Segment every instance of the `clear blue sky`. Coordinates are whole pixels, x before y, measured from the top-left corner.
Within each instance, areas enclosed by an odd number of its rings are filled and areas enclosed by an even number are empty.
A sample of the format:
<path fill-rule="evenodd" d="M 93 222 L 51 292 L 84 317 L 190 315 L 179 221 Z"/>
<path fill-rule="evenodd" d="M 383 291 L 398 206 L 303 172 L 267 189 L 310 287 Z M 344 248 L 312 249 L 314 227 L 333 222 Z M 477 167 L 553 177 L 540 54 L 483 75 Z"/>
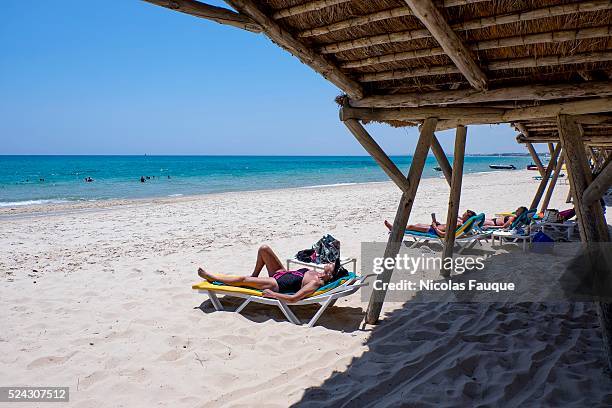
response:
<path fill-rule="evenodd" d="M 263 36 L 178 13 L 137 0 L 106 1 L 98 0 L 1 0 L 0 8 L 0 154 L 364 154 L 363 150 L 338 120 L 338 109 L 333 99 L 341 92 L 316 73 Z M 472 127 L 468 131 L 468 153 L 525 152 L 524 147 L 516 144 L 512 130 L 505 125 Z M 417 137 L 416 129 L 395 129 L 381 125 L 368 126 L 381 145 L 392 154 L 412 153 Z M 439 136 L 446 151 L 452 151 L 452 132 L 441 132 Z"/>

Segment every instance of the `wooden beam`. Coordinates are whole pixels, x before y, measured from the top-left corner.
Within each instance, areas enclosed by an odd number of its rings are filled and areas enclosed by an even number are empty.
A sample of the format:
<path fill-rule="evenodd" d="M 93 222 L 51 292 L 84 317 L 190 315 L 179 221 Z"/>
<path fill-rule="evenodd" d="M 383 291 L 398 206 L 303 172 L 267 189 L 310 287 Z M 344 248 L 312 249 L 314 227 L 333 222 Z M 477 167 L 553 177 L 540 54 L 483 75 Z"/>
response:
<path fill-rule="evenodd" d="M 239 28 L 259 34 L 262 30 L 260 26 L 250 18 L 242 14 L 223 8 L 203 3 L 193 0 L 143 0 L 149 3 L 187 14 L 219 23 Z"/>
<path fill-rule="evenodd" d="M 357 120 L 349 119 L 343 122 L 357 140 L 379 165 L 382 169 L 389 177 L 403 192 L 410 192 L 410 186 L 406 178 L 383 150 L 376 142 L 362 125 Z"/>
<path fill-rule="evenodd" d="M 419 92 L 389 95 L 383 95 L 367 96 L 361 99 L 350 99 L 348 104 L 352 107 L 375 108 L 402 107 L 420 107 L 429 105 L 450 104 L 487 103 L 505 101 L 522 101 L 547 100 L 567 98 L 580 98 L 612 95 L 612 81 L 607 81 L 573 84 L 564 83 L 556 84 L 540 84 L 498 88 L 483 92 L 470 89 L 466 89 L 447 91 Z M 608 119 L 612 122 L 612 116 Z"/>
<path fill-rule="evenodd" d="M 431 149 L 440 167 L 443 174 L 446 179 L 449 186 L 452 186 L 452 169 L 450 165 L 447 157 L 442 147 L 434 133 L 432 137 Z"/>
<path fill-rule="evenodd" d="M 406 16 L 413 15 L 412 11 L 407 7 L 397 7 L 351 18 L 327 25 L 304 30 L 297 35 L 304 38 L 325 35 L 334 32 L 346 29 L 359 27 L 373 22 L 386 20 Z M 468 4 L 484 2 L 490 0 L 473 0 L 455 1 L 447 0 L 442 2 L 435 2 L 443 7 L 453 7 Z"/>
<path fill-rule="evenodd" d="M 558 142 L 559 138 L 558 133 L 548 135 L 544 134 L 528 138 L 517 137 L 517 143 L 539 143 Z M 588 146 L 612 146 L 612 137 L 608 136 L 590 136 L 588 135 L 583 137 L 583 143 Z M 451 122 L 455 121 L 448 121 Z"/>
<path fill-rule="evenodd" d="M 449 265 L 445 260 L 453 257 L 453 250 L 455 242 L 455 230 L 457 226 L 457 221 L 459 210 L 461 191 L 465 151 L 467 128 L 460 125 L 456 130 L 451 187 L 449 198 L 447 213 L 446 228 L 442 258 L 442 268 L 440 271 L 443 277 L 449 278 L 451 274 L 451 268 L 444 268 Z"/>
<path fill-rule="evenodd" d="M 392 108 L 388 109 L 376 108 L 360 108 L 342 107 L 341 112 L 341 117 L 372 121 L 420 121 L 432 116 L 441 119 L 455 119 L 454 126 L 473 124 L 494 124 L 546 118 L 560 114 L 570 114 L 578 115 L 603 112 L 612 112 L 612 96 L 602 98 L 594 98 L 568 102 L 544 104 L 528 108 L 506 109 L 491 108 L 431 107 L 407 108 Z"/>
<path fill-rule="evenodd" d="M 501 15 L 479 18 L 451 25 L 450 27 L 455 31 L 461 31 L 474 30 L 506 24 L 528 21 L 552 17 L 574 14 L 584 12 L 607 10 L 612 8 L 612 3 L 608 0 L 597 0 L 572 3 Z M 383 44 L 398 42 L 404 42 L 419 38 L 429 38 L 433 36 L 427 30 L 418 29 L 399 32 L 363 37 L 351 40 L 338 42 L 322 46 L 319 50 L 323 53 L 336 53 L 349 50 Z"/>
<path fill-rule="evenodd" d="M 392 229 L 384 254 L 384 258 L 395 258 L 398 253 L 400 248 L 416 194 L 432 139 L 436 126 L 437 119 L 433 118 L 428 118 L 424 123 L 421 129 L 419 140 L 416 147 L 408 175 L 408 182 L 410 186 L 410 191 L 403 193 L 397 210 Z M 384 285 L 385 290 L 373 290 L 371 295 L 366 314 L 366 323 L 373 324 L 378 321 L 386 293 L 386 288 Z M 384 271 L 376 279 L 384 284 L 389 282 L 394 268 L 385 268 Z"/>
<path fill-rule="evenodd" d="M 315 1 L 309 2 L 286 8 L 276 11 L 271 17 L 276 20 L 289 17 L 307 13 L 309 12 L 316 11 L 332 6 L 349 2 L 352 0 L 317 0 Z"/>
<path fill-rule="evenodd" d="M 550 142 L 548 144 L 549 153 L 552 157 L 552 155 L 554 151 L 554 147 L 555 149 L 554 143 Z"/>
<path fill-rule="evenodd" d="M 544 177 L 546 172 L 542 163 L 535 149 L 532 144 L 533 143 L 525 143 L 526 146 L 533 160 L 535 165 L 536 165 L 541 176 Z"/>
<path fill-rule="evenodd" d="M 528 209 L 537 209 L 543 194 L 548 183 L 553 170 L 554 164 L 558 157 L 562 146 L 558 144 L 554 151 L 550 161 L 547 167 L 540 183 L 532 201 L 531 205 Z"/>
<path fill-rule="evenodd" d="M 488 81 L 486 76 L 475 62 L 470 52 L 449 25 L 438 9 L 431 0 L 405 0 L 417 18 L 421 21 L 443 49 L 446 55 L 453 61 L 455 65 L 472 86 L 481 91 L 487 89 L 488 85 Z"/>
<path fill-rule="evenodd" d="M 478 51 L 534 44 L 557 43 L 585 39 L 609 37 L 612 33 L 612 26 L 601 26 L 573 30 L 553 31 L 542 33 L 514 36 L 474 42 L 466 46 L 473 51 Z M 421 58 L 435 56 L 444 55 L 444 50 L 440 47 L 435 47 L 401 52 L 396 52 L 382 55 L 344 62 L 340 64 L 340 67 L 345 69 L 366 67 L 386 63 L 399 62 Z"/>
<path fill-rule="evenodd" d="M 608 163 L 594 180 L 588 186 L 585 190 L 583 194 L 582 200 L 585 206 L 589 206 L 600 200 L 605 193 L 612 185 L 612 163 Z"/>
<path fill-rule="evenodd" d="M 333 63 L 323 56 L 319 55 L 313 50 L 298 40 L 290 33 L 260 10 L 258 6 L 254 0 L 226 0 L 227 3 L 240 12 L 250 17 L 261 26 L 265 33 L 271 40 L 297 57 L 304 63 L 314 69 L 339 88 L 351 97 L 359 99 L 364 96 L 362 86 L 341 72 Z"/>
<path fill-rule="evenodd" d="M 574 206 L 581 239 L 584 244 L 599 242 L 609 242 L 608 230 L 601 204 L 596 201 L 588 206 L 583 200 L 584 194 L 592 180 L 592 175 L 587 162 L 581 137 L 579 127 L 570 115 L 558 115 L 560 142 L 565 152 L 567 170 L 571 188 L 573 192 Z M 612 303 L 596 302 L 602 333 L 605 357 L 608 363 L 608 368 L 612 370 Z M 587 249 L 587 254 L 592 262 L 591 251 Z M 604 280 L 610 276 L 602 276 Z"/>
<path fill-rule="evenodd" d="M 560 172 L 564 162 L 564 155 L 560 153 L 559 159 L 558 159 L 554 170 L 553 175 L 545 195 L 542 204 L 540 212 L 543 212 L 548 209 L 549 204 L 556 185 L 559 177 Z"/>
<path fill-rule="evenodd" d="M 552 55 L 540 57 L 533 56 L 521 58 L 514 58 L 499 60 L 491 60 L 484 66 L 486 70 L 491 71 L 514 69 L 533 68 L 563 65 L 574 64 L 581 64 L 597 62 L 604 62 L 612 60 L 612 51 L 599 51 L 595 52 L 588 52 L 571 55 Z M 384 71 L 380 72 L 363 74 L 358 77 L 361 82 L 372 82 L 403 79 L 437 75 L 444 75 L 462 73 L 461 69 L 453 65 L 443 65 L 409 69 Z"/>

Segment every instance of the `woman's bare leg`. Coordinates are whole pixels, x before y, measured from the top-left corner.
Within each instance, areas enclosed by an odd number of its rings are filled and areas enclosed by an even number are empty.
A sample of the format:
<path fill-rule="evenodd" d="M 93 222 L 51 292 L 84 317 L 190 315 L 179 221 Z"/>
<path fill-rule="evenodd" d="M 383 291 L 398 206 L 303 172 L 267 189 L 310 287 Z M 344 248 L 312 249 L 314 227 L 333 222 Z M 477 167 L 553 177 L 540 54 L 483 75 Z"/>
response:
<path fill-rule="evenodd" d="M 262 245 L 258 251 L 256 264 L 253 272 L 251 276 L 254 277 L 258 277 L 260 273 L 265 265 L 269 276 L 272 277 L 277 271 L 285 269 L 282 264 L 278 257 L 268 245 Z"/>
<path fill-rule="evenodd" d="M 244 286 L 262 290 L 267 289 L 275 291 L 279 291 L 278 285 L 275 279 L 270 277 L 235 276 L 219 276 L 206 271 L 202 268 L 198 268 L 198 274 L 199 276 L 209 281 L 216 281 L 231 285 Z"/>
<path fill-rule="evenodd" d="M 426 224 L 415 224 L 413 225 L 409 225 L 405 228 L 408 230 L 423 232 L 428 232 L 430 228 L 430 225 Z"/>
<path fill-rule="evenodd" d="M 424 232 L 428 232 L 430 227 L 430 225 L 426 224 L 412 224 L 414 225 L 409 225 L 405 228 L 408 230 Z M 392 229 L 393 225 L 386 220 L 384 222 L 385 226 L 390 230 L 388 231 L 392 231 Z"/>

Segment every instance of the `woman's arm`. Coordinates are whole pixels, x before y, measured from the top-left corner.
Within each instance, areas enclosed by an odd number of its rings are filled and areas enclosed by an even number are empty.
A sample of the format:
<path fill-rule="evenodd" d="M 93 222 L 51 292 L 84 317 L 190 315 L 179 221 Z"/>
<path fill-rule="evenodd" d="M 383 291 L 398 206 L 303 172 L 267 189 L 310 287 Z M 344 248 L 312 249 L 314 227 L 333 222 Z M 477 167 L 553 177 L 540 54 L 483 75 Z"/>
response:
<path fill-rule="evenodd" d="M 437 225 L 433 224 L 430 226 L 435 230 L 437 235 L 441 237 L 444 237 L 445 235 L 445 229 L 444 229 Z"/>
<path fill-rule="evenodd" d="M 303 286 L 299 291 L 294 294 L 284 294 L 276 292 L 269 290 L 264 290 L 263 293 L 264 297 L 274 298 L 285 301 L 289 303 L 293 303 L 303 299 L 308 296 L 314 293 L 320 286 L 318 281 L 311 281 Z"/>

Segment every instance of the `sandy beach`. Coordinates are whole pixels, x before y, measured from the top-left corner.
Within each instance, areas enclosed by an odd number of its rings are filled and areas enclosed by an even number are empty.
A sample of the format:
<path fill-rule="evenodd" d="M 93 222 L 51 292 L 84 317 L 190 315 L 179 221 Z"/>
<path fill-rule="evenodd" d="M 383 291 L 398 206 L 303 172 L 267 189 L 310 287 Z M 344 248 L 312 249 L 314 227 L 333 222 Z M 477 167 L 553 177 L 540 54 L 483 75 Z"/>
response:
<path fill-rule="evenodd" d="M 378 326 L 362 326 L 364 304 L 358 294 L 341 300 L 311 329 L 288 324 L 277 309 L 251 304 L 242 315 L 215 312 L 207 298 L 192 290 L 198 265 L 220 273 L 251 274 L 258 245 L 268 244 L 285 259 L 329 233 L 342 242 L 342 255 L 359 257 L 361 241 L 387 241 L 383 220 L 394 218 L 400 192 L 391 182 L 339 186 L 231 193 L 161 199 L 112 201 L 0 210 L 0 299 L 2 310 L 0 340 L 0 371 L 4 385 L 70 386 L 70 407 L 107 407 L 292 406 L 361 406 L 413 404 L 420 406 L 590 406 L 612 405 L 612 381 L 605 376 L 601 337 L 594 308 L 588 303 L 489 305 L 461 304 L 391 304 L 385 307 L 386 317 Z M 460 208 L 493 214 L 529 204 L 537 185 L 532 171 L 465 174 Z M 428 222 L 432 211 L 445 218 L 449 187 L 441 177 L 421 181 L 410 222 Z M 549 208 L 566 209 L 568 186 L 559 184 Z M 309 317 L 317 308 L 308 306 L 297 310 L 298 317 Z M 227 299 L 228 308 L 238 303 Z M 499 251 L 521 251 L 505 247 Z"/>

